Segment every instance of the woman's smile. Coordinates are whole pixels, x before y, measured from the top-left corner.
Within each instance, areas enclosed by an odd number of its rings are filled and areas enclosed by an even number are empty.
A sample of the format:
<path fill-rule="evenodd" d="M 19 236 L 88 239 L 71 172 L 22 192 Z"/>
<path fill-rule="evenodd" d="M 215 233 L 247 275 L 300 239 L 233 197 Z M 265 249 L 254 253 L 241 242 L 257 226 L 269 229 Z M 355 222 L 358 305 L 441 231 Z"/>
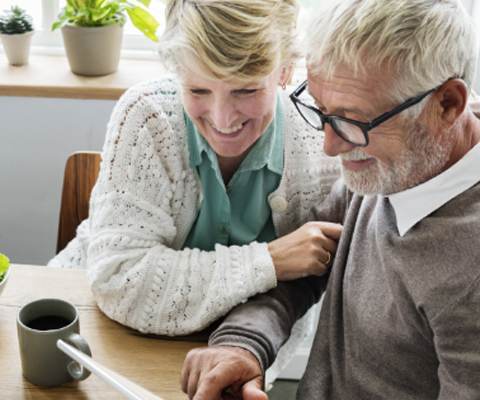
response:
<path fill-rule="evenodd" d="M 229 136 L 235 133 L 236 133 L 240 134 L 242 129 L 248 121 L 246 122 L 230 128 L 225 129 L 221 129 L 217 127 L 213 124 L 211 124 L 215 132 L 222 135 L 226 135 Z"/>

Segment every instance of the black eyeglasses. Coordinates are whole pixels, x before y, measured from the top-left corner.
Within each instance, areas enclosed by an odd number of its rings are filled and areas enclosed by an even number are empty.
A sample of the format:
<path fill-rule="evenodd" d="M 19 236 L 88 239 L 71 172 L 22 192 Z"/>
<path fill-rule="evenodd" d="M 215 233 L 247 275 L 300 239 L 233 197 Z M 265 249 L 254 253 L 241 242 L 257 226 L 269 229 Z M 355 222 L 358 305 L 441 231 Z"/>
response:
<path fill-rule="evenodd" d="M 305 93 L 307 86 L 307 79 L 289 96 L 304 120 L 317 130 L 324 130 L 325 123 L 328 123 L 339 137 L 351 144 L 360 147 L 366 147 L 369 143 L 369 139 L 368 132 L 379 125 L 408 108 L 418 103 L 435 90 L 433 89 L 407 101 L 391 111 L 387 112 L 370 122 L 365 123 L 337 116 L 323 114 L 314 104 L 313 98 L 307 93 Z"/>

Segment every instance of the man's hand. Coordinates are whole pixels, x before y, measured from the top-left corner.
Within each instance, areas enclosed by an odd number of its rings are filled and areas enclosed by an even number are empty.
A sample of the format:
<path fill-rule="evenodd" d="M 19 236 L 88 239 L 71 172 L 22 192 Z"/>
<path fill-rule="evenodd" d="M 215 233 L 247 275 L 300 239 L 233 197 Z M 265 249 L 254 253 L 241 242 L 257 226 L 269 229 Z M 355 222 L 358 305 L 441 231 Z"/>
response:
<path fill-rule="evenodd" d="M 326 273 L 337 248 L 337 243 L 343 229 L 342 225 L 333 223 L 316 221 L 307 223 L 295 231 L 268 244 L 268 248 L 276 270 L 277 280 L 282 281 L 297 279 L 312 275 L 322 276 Z"/>
<path fill-rule="evenodd" d="M 248 351 L 238 347 L 218 346 L 191 350 L 187 355 L 181 375 L 181 388 L 191 399 L 200 400 L 231 400 L 238 397 L 248 400 L 268 400 L 267 395 L 262 391 L 263 379 L 261 368 L 256 358 Z"/>

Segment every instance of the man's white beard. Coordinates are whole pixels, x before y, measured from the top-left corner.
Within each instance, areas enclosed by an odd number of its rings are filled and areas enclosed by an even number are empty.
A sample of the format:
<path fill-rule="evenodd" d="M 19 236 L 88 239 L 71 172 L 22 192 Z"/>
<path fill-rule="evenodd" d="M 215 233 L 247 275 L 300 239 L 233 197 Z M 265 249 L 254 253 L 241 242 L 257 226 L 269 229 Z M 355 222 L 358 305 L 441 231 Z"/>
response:
<path fill-rule="evenodd" d="M 344 180 L 348 188 L 355 193 L 361 195 L 388 195 L 405 190 L 420 184 L 439 174 L 447 163 L 453 148 L 454 139 L 453 130 L 446 132 L 442 138 L 435 139 L 424 126 L 422 122 L 418 121 L 413 124 L 408 134 L 406 146 L 399 156 L 389 165 L 385 165 L 375 158 L 375 163 L 358 171 L 350 170 L 342 166 Z M 340 154 L 341 159 L 357 161 L 372 157 L 356 146 L 353 150 Z"/>

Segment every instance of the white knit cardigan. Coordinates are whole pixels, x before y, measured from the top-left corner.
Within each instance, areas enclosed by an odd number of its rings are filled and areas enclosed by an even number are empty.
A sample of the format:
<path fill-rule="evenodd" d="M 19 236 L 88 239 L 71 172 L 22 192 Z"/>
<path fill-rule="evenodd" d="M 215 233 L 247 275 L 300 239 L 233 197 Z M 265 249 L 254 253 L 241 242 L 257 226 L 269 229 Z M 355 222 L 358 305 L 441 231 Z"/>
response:
<path fill-rule="evenodd" d="M 49 266 L 69 268 L 87 268 L 88 283 L 100 308 L 110 318 L 141 332 L 168 335 L 184 335 L 201 330 L 239 304 L 257 293 L 266 291 L 276 286 L 275 270 L 265 242 L 241 246 L 216 246 L 215 251 L 181 249 L 201 207 L 203 198 L 201 183 L 197 170 L 189 165 L 188 139 L 180 87 L 174 77 L 140 84 L 128 90 L 115 107 L 109 123 L 105 141 L 99 178 L 92 192 L 90 204 L 90 217 L 79 226 L 76 237 L 63 251 L 50 261 Z M 284 92 L 280 92 L 285 111 L 285 147 L 284 172 L 278 189 L 269 195 L 269 199 L 279 195 L 287 201 L 287 209 L 282 212 L 272 212 L 276 233 L 280 237 L 298 228 L 305 220 L 312 205 L 326 196 L 340 173 L 338 160 L 324 155 L 322 133 L 309 128 L 299 115 Z M 285 359 L 278 368 L 287 362 L 293 349 L 309 334 L 312 316 L 299 322 L 285 350 Z"/>

